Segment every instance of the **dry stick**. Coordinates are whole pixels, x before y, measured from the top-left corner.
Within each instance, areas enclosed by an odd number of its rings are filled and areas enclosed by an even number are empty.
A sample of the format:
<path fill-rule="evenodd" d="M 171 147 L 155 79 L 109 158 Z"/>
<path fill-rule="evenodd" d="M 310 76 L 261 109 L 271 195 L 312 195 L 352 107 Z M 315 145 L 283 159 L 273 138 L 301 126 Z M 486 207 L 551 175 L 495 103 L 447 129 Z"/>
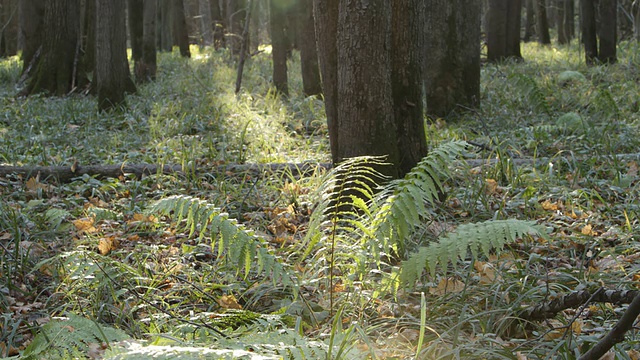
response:
<path fill-rule="evenodd" d="M 588 351 L 578 359 L 581 360 L 595 360 L 599 359 L 611 349 L 616 344 L 624 340 L 626 332 L 631 329 L 637 317 L 640 313 L 640 293 L 635 296 L 635 297 L 625 312 L 610 332 Z"/>
<path fill-rule="evenodd" d="M 235 94 L 238 94 L 241 88 L 242 77 L 243 71 L 248 45 L 248 39 L 249 25 L 251 17 L 252 5 L 252 1 L 248 0 L 246 17 L 243 31 L 242 36 L 242 43 L 241 50 L 238 67 L 236 83 Z"/>

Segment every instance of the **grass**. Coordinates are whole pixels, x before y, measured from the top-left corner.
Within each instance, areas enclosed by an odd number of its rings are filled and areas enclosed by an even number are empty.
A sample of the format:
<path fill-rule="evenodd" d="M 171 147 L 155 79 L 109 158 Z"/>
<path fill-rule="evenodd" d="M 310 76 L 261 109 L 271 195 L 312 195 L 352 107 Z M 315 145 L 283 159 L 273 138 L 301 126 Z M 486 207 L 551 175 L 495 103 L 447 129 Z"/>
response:
<path fill-rule="evenodd" d="M 426 119 L 426 133 L 433 146 L 453 140 L 467 140 L 487 145 L 475 155 L 480 158 L 501 158 L 493 165 L 473 169 L 454 165 L 455 176 L 447 184 L 448 199 L 433 209 L 433 217 L 407 244 L 416 247 L 461 224 L 492 219 L 531 219 L 549 229 L 550 239 L 522 239 L 495 257 L 463 261 L 396 293 L 380 291 L 389 274 L 378 270 L 363 274 L 354 262 L 364 250 L 358 243 L 336 242 L 336 283 L 328 285 L 329 262 L 327 243 L 308 248 L 304 238 L 322 179 L 320 173 L 302 178 L 287 174 L 204 173 L 184 177 L 165 175 L 103 180 L 82 177 L 68 184 L 50 184 L 12 176 L 0 179 L 0 306 L 6 310 L 0 326 L 0 352 L 14 355 L 36 339 L 42 325 L 54 316 L 75 313 L 120 330 L 147 344 L 238 350 L 252 349 L 264 355 L 317 358 L 338 354 L 343 358 L 466 358 L 515 359 L 518 352 L 532 359 L 572 358 L 591 344 L 618 318 L 621 308 L 594 303 L 581 313 L 567 311 L 544 323 L 521 324 L 511 316 L 521 306 L 539 303 L 579 288 L 605 285 L 609 288 L 637 288 L 639 197 L 637 160 L 595 157 L 637 152 L 640 144 L 638 44 L 624 43 L 619 46 L 619 64 L 606 67 L 586 67 L 576 45 L 557 47 L 524 44 L 524 62 L 483 66 L 481 109 L 459 112 L 447 119 Z M 303 97 L 297 57 L 290 62 L 290 99 L 279 98 L 270 88 L 271 59 L 261 54 L 247 62 L 242 93 L 233 95 L 235 70 L 227 52 L 192 49 L 191 61 L 170 53 L 160 55 L 158 80 L 127 99 L 128 111 L 106 114 L 96 112 L 95 98 L 75 96 L 64 98 L 14 97 L 21 64 L 14 58 L 0 62 L 2 109 L 0 113 L 0 163 L 19 165 L 47 165 L 149 163 L 196 165 L 203 170 L 223 163 L 328 162 L 329 152 L 322 101 Z M 253 270 L 245 277 L 211 247 L 214 235 L 201 228 L 186 229 L 169 216 L 149 212 L 150 204 L 173 195 L 188 195 L 203 199 L 246 227 L 298 279 L 295 287 L 281 285 Z M 224 336 L 204 324 L 239 306 L 265 316 L 228 327 L 216 327 Z M 557 79 L 566 70 L 581 72 L 587 81 L 562 85 Z M 638 344 L 632 337 L 615 350 L 621 357 Z M 535 166 L 513 164 L 516 158 L 546 158 Z M 340 310 L 330 317 L 329 285 Z M 273 349 L 278 344 L 293 344 L 284 355 Z M 579 117 L 559 119 L 569 112 Z"/>

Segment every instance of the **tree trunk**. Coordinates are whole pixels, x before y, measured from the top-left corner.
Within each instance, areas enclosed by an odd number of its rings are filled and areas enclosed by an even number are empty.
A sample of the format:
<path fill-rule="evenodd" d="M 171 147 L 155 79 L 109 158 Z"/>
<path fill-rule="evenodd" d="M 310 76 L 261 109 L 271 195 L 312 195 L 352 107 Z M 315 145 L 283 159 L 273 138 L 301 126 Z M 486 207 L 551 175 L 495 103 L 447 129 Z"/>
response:
<path fill-rule="evenodd" d="M 303 89 L 305 96 L 309 96 L 318 95 L 322 93 L 320 74 L 318 63 L 318 57 L 315 36 L 315 28 L 314 24 L 312 3 L 307 0 L 298 0 L 297 7 L 299 11 L 298 15 L 299 19 L 297 23 L 299 27 L 297 32 L 300 38 L 299 44 L 301 61 L 301 69 L 303 84 Z"/>
<path fill-rule="evenodd" d="M 98 107 L 101 112 L 125 105 L 125 92 L 135 92 L 135 86 L 131 78 L 127 58 L 125 12 L 126 0 L 96 0 L 96 7 L 96 21 L 96 65 L 95 78 L 98 97 Z"/>
<path fill-rule="evenodd" d="M 17 54 L 18 50 L 19 16 L 19 5 L 17 0 L 2 0 L 2 7 L 1 36 L 0 56 L 13 56 Z"/>
<path fill-rule="evenodd" d="M 191 57 L 189 46 L 189 35 L 187 26 L 186 21 L 185 13 L 184 0 L 171 0 L 173 5 L 172 12 L 173 34 L 174 37 L 173 44 L 178 45 L 181 56 L 189 58 Z"/>
<path fill-rule="evenodd" d="M 225 29 L 224 24 L 224 17 L 222 16 L 222 12 L 220 4 L 221 0 L 210 0 L 211 19 L 213 26 L 213 36 L 214 46 L 216 50 L 225 46 L 225 42 L 224 33 Z"/>
<path fill-rule="evenodd" d="M 640 1 L 634 1 L 632 7 L 632 11 L 634 22 L 633 26 L 634 32 L 634 37 L 636 41 L 636 42 L 640 42 Z"/>
<path fill-rule="evenodd" d="M 337 42 L 338 56 L 338 111 L 340 118 L 337 125 L 338 153 L 339 160 L 366 155 L 385 155 L 391 165 L 377 170 L 393 178 L 398 178 L 400 156 L 398 148 L 397 129 L 394 117 L 391 76 L 390 38 L 391 30 L 391 0 L 381 0 L 368 2 L 348 1 L 342 0 L 340 4 L 338 22 Z"/>
<path fill-rule="evenodd" d="M 35 56 L 42 43 L 42 31 L 44 11 L 44 3 L 40 0 L 21 0 L 20 3 L 19 15 L 20 19 L 20 35 L 22 47 L 23 74 L 27 72 L 27 69 L 31 66 Z"/>
<path fill-rule="evenodd" d="M 493 62 L 502 61 L 509 58 L 521 59 L 520 44 L 520 20 L 521 16 L 520 12 L 522 5 L 520 0 L 489 0 L 489 14 L 487 34 L 488 57 L 488 61 Z"/>
<path fill-rule="evenodd" d="M 144 82 L 138 75 L 140 64 L 142 60 L 143 48 L 143 36 L 144 32 L 143 28 L 144 8 L 144 0 L 127 0 L 128 12 L 128 26 L 130 38 L 132 57 L 134 64 L 134 72 L 137 82 Z"/>
<path fill-rule="evenodd" d="M 136 65 L 135 71 L 136 79 L 141 82 L 154 81 L 156 77 L 157 65 L 156 33 L 157 27 L 156 23 L 157 17 L 157 0 L 144 0 L 143 19 L 143 31 L 142 58 L 139 65 Z"/>
<path fill-rule="evenodd" d="M 287 57 L 288 45 L 284 26 L 286 21 L 286 9 L 282 1 L 272 0 L 270 2 L 270 24 L 272 43 L 273 75 L 273 83 L 277 92 L 286 96 L 288 95 Z"/>
<path fill-rule="evenodd" d="M 96 47 L 96 0 L 87 0 L 85 3 L 85 12 L 82 18 L 84 22 L 83 29 L 82 45 L 83 53 L 83 61 L 84 67 L 87 71 L 92 72 L 95 70 L 96 59 L 95 55 Z M 92 85 L 91 87 L 91 92 L 95 89 Z"/>
<path fill-rule="evenodd" d="M 426 5 L 428 10 L 424 31 L 426 39 L 425 54 L 425 88 L 427 97 L 427 114 L 439 117 L 445 117 L 459 105 L 472 108 L 479 106 L 480 92 L 480 10 L 478 2 L 468 2 L 461 0 L 429 0 Z"/>
<path fill-rule="evenodd" d="M 214 44 L 213 33 L 213 25 L 211 17 L 211 13 L 212 13 L 209 0 L 200 0 L 199 3 L 200 20 L 199 22 L 202 41 L 202 45 L 207 46 L 211 46 Z"/>
<path fill-rule="evenodd" d="M 43 93 L 50 95 L 65 95 L 75 89 L 79 76 L 85 76 L 79 71 L 80 55 L 80 8 L 77 1 L 69 0 L 51 0 L 44 3 L 42 53 L 34 65 L 33 73 L 26 88 L 26 94 Z"/>
<path fill-rule="evenodd" d="M 574 14 L 574 5 L 573 0 L 557 0 L 557 12 L 558 44 L 568 44 L 572 40 L 574 32 L 573 28 L 574 24 L 573 20 Z"/>
<path fill-rule="evenodd" d="M 616 52 L 617 40 L 617 0 L 599 0 L 599 24 L 597 24 L 597 33 L 599 40 L 599 46 L 597 58 L 600 63 L 605 64 L 614 64 L 617 60 Z"/>
<path fill-rule="evenodd" d="M 538 37 L 538 43 L 545 45 L 551 44 L 550 36 L 549 31 L 549 25 L 547 15 L 547 8 L 545 0 L 536 0 L 536 30 Z"/>
<path fill-rule="evenodd" d="M 313 5 L 316 33 L 316 38 L 318 50 L 318 57 L 322 78 L 323 93 L 326 113 L 329 137 L 330 147 L 332 155 L 332 160 L 334 164 L 339 163 L 338 122 L 338 59 L 337 36 L 338 26 L 339 0 L 314 0 Z"/>
<path fill-rule="evenodd" d="M 403 177 L 415 167 L 421 159 L 427 155 L 428 149 L 424 130 L 423 107 L 423 65 L 428 59 L 424 59 L 424 47 L 425 9 L 428 8 L 430 13 L 435 13 L 440 7 L 435 7 L 434 1 L 428 2 L 421 0 L 392 0 L 391 74 L 394 117 L 397 133 L 397 144 L 399 153 L 398 176 Z M 475 33 L 479 35 L 480 26 L 480 3 L 473 1 L 477 6 L 475 15 L 477 19 Z M 479 36 L 475 40 L 479 61 Z M 439 4 L 446 3 L 450 0 L 439 0 Z"/>
<path fill-rule="evenodd" d="M 241 35 L 243 30 L 243 23 L 246 16 L 246 0 L 226 0 L 226 14 L 228 27 L 231 33 L 229 41 L 231 53 L 236 56 L 239 55 L 241 49 L 242 43 Z"/>
<path fill-rule="evenodd" d="M 523 38 L 523 42 L 527 42 L 531 41 L 531 37 L 535 34 L 535 19 L 534 0 L 525 0 L 525 9 L 526 13 L 525 22 L 525 32 Z"/>
<path fill-rule="evenodd" d="M 158 34 L 159 48 L 163 51 L 168 52 L 172 52 L 173 48 L 173 19 L 172 21 L 173 0 L 159 0 L 158 9 L 159 20 L 158 27 Z"/>
<path fill-rule="evenodd" d="M 580 0 L 581 24 L 581 29 L 585 51 L 586 64 L 589 65 L 596 63 L 598 56 L 596 25 L 596 16 L 594 2 L 593 0 Z"/>

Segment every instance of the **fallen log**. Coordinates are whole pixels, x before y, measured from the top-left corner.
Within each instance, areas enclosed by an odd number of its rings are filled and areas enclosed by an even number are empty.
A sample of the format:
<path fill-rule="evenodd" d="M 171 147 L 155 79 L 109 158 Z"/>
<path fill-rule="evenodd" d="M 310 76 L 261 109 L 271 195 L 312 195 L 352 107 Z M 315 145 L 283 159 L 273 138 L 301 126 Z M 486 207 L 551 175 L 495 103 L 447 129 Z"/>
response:
<path fill-rule="evenodd" d="M 156 174 L 166 174 L 183 175 L 189 173 L 196 174 L 209 173 L 218 175 L 250 173 L 254 175 L 276 173 L 289 173 L 295 176 L 309 175 L 318 170 L 329 169 L 332 164 L 306 162 L 297 164 L 286 163 L 266 164 L 234 164 L 186 169 L 179 165 L 131 164 L 109 165 L 92 165 L 84 166 L 80 165 L 68 166 L 0 166 L 0 177 L 5 177 L 9 175 L 18 175 L 24 178 L 38 177 L 40 181 L 56 181 L 60 183 L 67 183 L 76 178 L 86 175 L 100 179 L 107 178 L 117 178 L 133 174 L 136 178 Z"/>

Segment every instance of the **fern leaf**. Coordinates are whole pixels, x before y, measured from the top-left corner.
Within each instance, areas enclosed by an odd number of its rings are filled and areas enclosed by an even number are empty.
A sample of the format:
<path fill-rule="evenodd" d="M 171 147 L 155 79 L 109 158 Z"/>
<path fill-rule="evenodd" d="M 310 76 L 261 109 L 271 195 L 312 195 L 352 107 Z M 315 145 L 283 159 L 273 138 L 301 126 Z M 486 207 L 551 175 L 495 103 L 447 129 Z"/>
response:
<path fill-rule="evenodd" d="M 530 103 L 535 111 L 547 114 L 551 113 L 550 107 L 542 90 L 533 78 L 523 74 L 514 74 L 509 77 L 514 80 L 516 87 L 520 90 L 526 101 Z"/>
<path fill-rule="evenodd" d="M 486 222 L 460 225 L 455 232 L 448 234 L 437 241 L 419 249 L 406 260 L 402 264 L 400 276 L 401 283 L 405 285 L 413 285 L 426 269 L 434 276 L 438 266 L 445 266 L 451 262 L 454 266 L 458 260 L 464 260 L 470 251 L 475 258 L 480 251 L 487 256 L 493 250 L 501 250 L 505 243 L 513 241 L 517 238 L 526 235 L 544 236 L 545 232 L 533 222 L 514 220 L 491 220 Z"/>

